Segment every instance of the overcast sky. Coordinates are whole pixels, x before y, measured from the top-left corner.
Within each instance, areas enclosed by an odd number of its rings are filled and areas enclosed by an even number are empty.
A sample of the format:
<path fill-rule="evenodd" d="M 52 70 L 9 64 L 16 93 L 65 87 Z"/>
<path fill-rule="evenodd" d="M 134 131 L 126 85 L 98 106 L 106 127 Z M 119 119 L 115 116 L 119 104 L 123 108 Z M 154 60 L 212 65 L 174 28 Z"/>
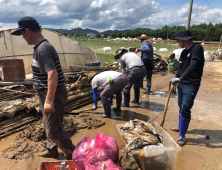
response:
<path fill-rule="evenodd" d="M 121 29 L 150 28 L 154 29 L 161 28 L 165 25 L 171 26 L 180 25 L 186 26 L 187 24 L 190 0 L 0 0 L 0 27 L 17 27 L 17 23 L 18 19 L 24 16 L 32 16 L 37 20 L 42 27 L 49 28 L 54 28 L 71 29 L 79 27 L 84 29 L 88 28 L 100 31 L 108 30 Z M 193 0 L 193 8 L 192 12 L 191 25 L 196 24 L 213 22 L 213 24 L 222 23 L 222 0 Z"/>

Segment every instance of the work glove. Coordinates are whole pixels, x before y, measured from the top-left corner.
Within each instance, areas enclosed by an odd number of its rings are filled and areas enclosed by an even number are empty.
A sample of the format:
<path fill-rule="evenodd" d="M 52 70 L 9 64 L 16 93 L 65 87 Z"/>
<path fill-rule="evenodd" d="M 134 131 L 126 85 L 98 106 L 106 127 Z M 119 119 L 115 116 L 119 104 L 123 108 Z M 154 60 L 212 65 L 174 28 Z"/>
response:
<path fill-rule="evenodd" d="M 92 110 L 96 110 L 97 108 L 97 106 L 95 105 L 93 105 Z"/>
<path fill-rule="evenodd" d="M 172 78 L 171 82 L 173 83 L 180 82 L 180 78 Z"/>
<path fill-rule="evenodd" d="M 54 102 L 53 101 L 45 100 L 44 107 L 44 113 L 47 115 L 53 114 L 55 112 L 54 107 Z"/>
<path fill-rule="evenodd" d="M 135 54 L 136 53 L 140 52 L 140 48 L 138 48 L 135 50 Z"/>
<path fill-rule="evenodd" d="M 110 75 L 107 79 L 108 83 L 112 84 L 113 80 L 111 76 Z"/>

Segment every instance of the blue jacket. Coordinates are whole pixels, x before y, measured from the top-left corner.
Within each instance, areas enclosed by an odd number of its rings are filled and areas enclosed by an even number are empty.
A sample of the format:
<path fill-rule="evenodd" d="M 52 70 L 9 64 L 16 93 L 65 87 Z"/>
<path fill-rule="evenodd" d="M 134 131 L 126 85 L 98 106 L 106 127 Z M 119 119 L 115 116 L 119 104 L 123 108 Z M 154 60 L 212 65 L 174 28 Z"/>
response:
<path fill-rule="evenodd" d="M 141 59 L 144 63 L 146 60 L 152 59 L 153 61 L 153 46 L 147 41 L 143 41 L 142 44 L 142 48 L 140 48 L 141 54 Z"/>

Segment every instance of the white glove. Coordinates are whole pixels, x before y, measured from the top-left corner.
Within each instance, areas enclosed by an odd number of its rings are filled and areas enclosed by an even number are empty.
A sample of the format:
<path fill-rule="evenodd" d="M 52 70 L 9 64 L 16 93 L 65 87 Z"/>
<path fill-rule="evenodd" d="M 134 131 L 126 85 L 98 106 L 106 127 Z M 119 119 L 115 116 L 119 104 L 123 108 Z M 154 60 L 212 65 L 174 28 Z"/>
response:
<path fill-rule="evenodd" d="M 53 101 L 45 100 L 44 107 L 44 111 L 47 116 L 54 113 L 55 112 L 54 108 L 54 104 Z"/>
<path fill-rule="evenodd" d="M 173 83 L 176 82 L 180 82 L 180 78 L 172 78 L 171 82 Z"/>
<path fill-rule="evenodd" d="M 140 52 L 140 48 L 138 48 L 135 50 L 135 54 L 136 53 Z"/>

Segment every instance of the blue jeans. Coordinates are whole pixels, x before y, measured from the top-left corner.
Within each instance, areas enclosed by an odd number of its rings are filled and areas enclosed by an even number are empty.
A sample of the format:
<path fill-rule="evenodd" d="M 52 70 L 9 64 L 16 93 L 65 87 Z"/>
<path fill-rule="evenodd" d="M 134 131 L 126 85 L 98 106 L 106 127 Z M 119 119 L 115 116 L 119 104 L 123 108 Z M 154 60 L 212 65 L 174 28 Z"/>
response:
<path fill-rule="evenodd" d="M 178 105 L 181 111 L 181 116 L 186 119 L 191 119 L 191 111 L 190 111 L 193 105 L 194 101 L 194 100 L 199 89 L 199 86 L 195 87 L 192 87 L 184 85 L 179 84 L 177 85 L 178 93 Z"/>

